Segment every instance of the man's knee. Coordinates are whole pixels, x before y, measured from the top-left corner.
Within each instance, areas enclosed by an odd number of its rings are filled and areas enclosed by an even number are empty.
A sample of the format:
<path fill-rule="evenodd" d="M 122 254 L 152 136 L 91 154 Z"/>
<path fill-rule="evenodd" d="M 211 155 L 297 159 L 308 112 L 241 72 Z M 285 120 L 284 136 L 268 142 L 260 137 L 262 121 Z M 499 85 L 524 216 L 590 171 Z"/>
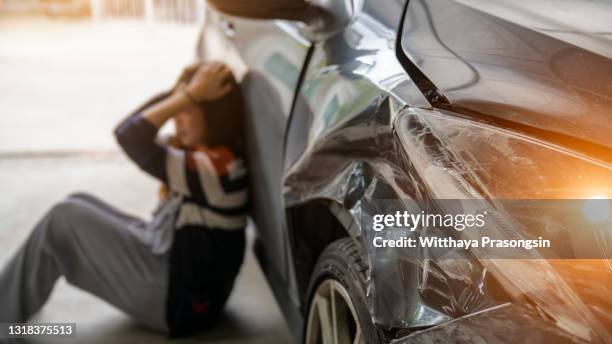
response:
<path fill-rule="evenodd" d="M 51 243 L 56 243 L 60 244 L 67 241 L 74 235 L 74 231 L 80 221 L 87 218 L 87 214 L 88 210 L 86 206 L 76 198 L 69 197 L 64 200 L 55 204 L 49 213 L 49 219 L 48 223 L 44 228 Z"/>
<path fill-rule="evenodd" d="M 94 198 L 92 195 L 84 192 L 73 192 L 75 193 L 71 193 L 66 199 L 67 200 L 82 200 L 86 201 L 91 199 Z"/>
<path fill-rule="evenodd" d="M 55 204 L 51 210 L 52 215 L 57 218 L 65 220 L 69 220 L 73 218 L 82 216 L 83 212 L 87 210 L 85 204 L 76 197 L 71 196 Z"/>

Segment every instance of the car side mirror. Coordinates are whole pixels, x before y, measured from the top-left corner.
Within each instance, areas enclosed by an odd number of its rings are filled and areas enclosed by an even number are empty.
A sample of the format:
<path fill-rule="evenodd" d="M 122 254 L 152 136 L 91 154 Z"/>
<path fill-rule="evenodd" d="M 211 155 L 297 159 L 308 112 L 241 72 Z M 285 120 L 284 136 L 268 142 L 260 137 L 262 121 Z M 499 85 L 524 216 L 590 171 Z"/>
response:
<path fill-rule="evenodd" d="M 302 21 L 307 11 L 309 10 L 310 4 L 303 0 L 208 0 L 207 3 L 219 11 L 231 15 L 242 17 L 257 19 L 282 19 Z"/>
<path fill-rule="evenodd" d="M 315 39 L 329 36 L 342 30 L 345 26 L 349 24 L 362 2 L 361 0 L 208 0 L 208 4 L 221 12 L 231 15 L 255 19 L 280 19 L 298 21 L 302 23 L 302 30 L 309 36 Z"/>

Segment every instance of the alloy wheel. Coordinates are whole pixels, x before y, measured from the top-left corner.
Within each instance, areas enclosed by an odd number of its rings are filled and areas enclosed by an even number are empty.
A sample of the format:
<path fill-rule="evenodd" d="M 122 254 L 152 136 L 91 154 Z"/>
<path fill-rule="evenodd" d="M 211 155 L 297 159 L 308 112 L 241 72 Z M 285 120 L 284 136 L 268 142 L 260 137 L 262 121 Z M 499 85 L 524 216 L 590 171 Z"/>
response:
<path fill-rule="evenodd" d="M 345 287 L 337 281 L 332 279 L 325 279 L 318 287 L 311 301 L 308 317 L 306 331 L 306 344 L 364 344 L 361 328 L 353 304 Z"/>

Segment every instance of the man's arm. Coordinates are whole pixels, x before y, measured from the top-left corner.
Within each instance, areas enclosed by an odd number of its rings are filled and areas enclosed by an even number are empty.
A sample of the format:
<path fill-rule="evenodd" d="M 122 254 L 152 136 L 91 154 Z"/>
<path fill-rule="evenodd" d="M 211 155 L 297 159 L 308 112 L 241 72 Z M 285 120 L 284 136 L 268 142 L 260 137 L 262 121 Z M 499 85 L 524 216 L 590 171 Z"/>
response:
<path fill-rule="evenodd" d="M 181 90 L 179 89 L 171 94 L 170 96 L 147 108 L 142 111 L 142 117 L 154 126 L 159 128 L 168 120 L 181 111 L 192 104 L 190 99 L 185 90 Z"/>
<path fill-rule="evenodd" d="M 196 70 L 188 84 L 182 82 L 177 86 L 169 97 L 143 110 L 142 115 L 145 119 L 158 128 L 162 126 L 166 121 L 182 110 L 191 105 L 195 105 L 199 102 L 209 101 L 218 98 L 222 96 L 232 88 L 229 79 L 231 72 L 226 66 L 220 63 L 209 63 L 203 65 Z"/>

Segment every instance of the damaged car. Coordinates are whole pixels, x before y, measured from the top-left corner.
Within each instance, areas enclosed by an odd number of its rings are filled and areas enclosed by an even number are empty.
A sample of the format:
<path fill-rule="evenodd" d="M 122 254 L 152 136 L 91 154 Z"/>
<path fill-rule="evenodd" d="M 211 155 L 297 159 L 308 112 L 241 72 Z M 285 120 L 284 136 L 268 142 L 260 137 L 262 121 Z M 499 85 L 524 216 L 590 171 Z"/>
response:
<path fill-rule="evenodd" d="M 589 215 L 588 199 L 612 199 L 612 4 L 608 1 L 566 0 L 561 3 L 548 0 L 519 1 L 451 0 L 268 0 L 246 1 L 209 0 L 204 27 L 196 49 L 199 60 L 224 60 L 240 79 L 248 112 L 247 142 L 252 190 L 252 217 L 256 226 L 255 253 L 296 340 L 309 343 L 555 342 L 612 342 L 612 234 L 609 217 L 581 224 L 580 234 L 559 224 L 559 201 L 569 200 Z M 495 219 L 497 234 L 507 239 L 549 235 L 564 243 L 563 255 L 546 254 L 497 256 L 476 248 L 409 251 L 372 247 L 375 231 L 363 220 L 390 209 L 420 208 L 423 204 L 445 207 L 451 204 L 466 207 L 460 200 L 480 200 L 514 220 Z M 536 207 L 529 200 L 551 200 Z M 544 232 L 534 234 L 527 229 L 537 227 Z M 406 234 L 417 237 L 425 234 L 416 231 Z M 538 223 L 536 227 L 522 226 L 526 222 Z"/>

